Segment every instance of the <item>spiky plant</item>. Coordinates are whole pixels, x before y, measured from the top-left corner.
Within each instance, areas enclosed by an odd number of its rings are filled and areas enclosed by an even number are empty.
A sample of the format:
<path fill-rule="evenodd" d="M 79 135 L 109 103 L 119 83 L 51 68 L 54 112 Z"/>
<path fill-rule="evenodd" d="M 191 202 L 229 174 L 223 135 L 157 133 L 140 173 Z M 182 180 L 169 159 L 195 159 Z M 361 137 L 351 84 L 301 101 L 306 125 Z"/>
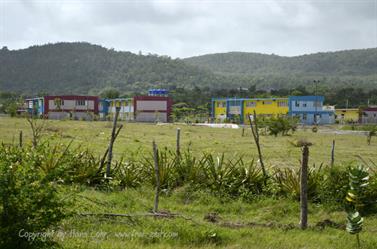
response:
<path fill-rule="evenodd" d="M 357 239 L 358 246 L 360 247 L 360 243 L 359 234 L 361 232 L 363 223 L 363 219 L 360 214 L 358 210 L 363 206 L 362 196 L 363 196 L 364 189 L 368 186 L 369 182 L 369 175 L 367 169 L 360 165 L 359 166 L 350 168 L 349 171 L 349 190 L 347 193 L 346 200 L 348 204 L 347 209 L 347 225 L 346 230 L 351 234 L 355 234 Z"/>

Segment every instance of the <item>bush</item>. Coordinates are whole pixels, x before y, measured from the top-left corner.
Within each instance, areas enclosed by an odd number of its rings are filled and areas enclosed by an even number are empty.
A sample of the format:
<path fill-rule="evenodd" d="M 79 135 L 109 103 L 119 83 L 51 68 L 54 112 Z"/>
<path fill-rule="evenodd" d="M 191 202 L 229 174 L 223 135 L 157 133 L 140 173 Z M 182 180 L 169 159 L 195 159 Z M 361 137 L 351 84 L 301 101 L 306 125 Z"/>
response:
<path fill-rule="evenodd" d="M 298 120 L 295 118 L 290 118 L 284 117 L 278 116 L 280 117 L 272 117 L 272 118 L 268 120 L 267 125 L 270 135 L 272 135 L 276 136 L 281 133 L 283 135 L 289 135 L 287 134 L 291 131 L 293 133 L 295 132 L 297 128 L 297 124 Z"/>
<path fill-rule="evenodd" d="M 51 241 L 41 236 L 37 236 L 32 240 L 20 235 L 25 235 L 26 233 L 43 234 L 50 228 L 56 225 L 67 215 L 65 209 L 67 202 L 62 199 L 58 194 L 58 186 L 55 182 L 50 180 L 42 169 L 40 161 L 36 160 L 38 151 L 29 148 L 21 149 L 15 146 L 7 147 L 3 145 L 0 149 L 0 248 L 40 248 L 47 245 L 51 246 Z"/>

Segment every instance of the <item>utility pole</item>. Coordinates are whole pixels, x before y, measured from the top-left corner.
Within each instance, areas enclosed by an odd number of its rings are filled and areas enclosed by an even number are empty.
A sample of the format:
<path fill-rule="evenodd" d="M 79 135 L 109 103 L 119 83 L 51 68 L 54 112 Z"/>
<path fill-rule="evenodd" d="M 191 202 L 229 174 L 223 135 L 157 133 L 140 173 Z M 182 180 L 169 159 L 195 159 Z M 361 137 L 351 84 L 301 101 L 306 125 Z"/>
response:
<path fill-rule="evenodd" d="M 315 107 L 314 122 L 316 126 L 317 124 L 317 111 L 318 105 L 317 107 L 318 103 L 317 88 L 317 86 L 319 82 L 319 80 L 314 80 L 313 82 L 315 85 Z"/>

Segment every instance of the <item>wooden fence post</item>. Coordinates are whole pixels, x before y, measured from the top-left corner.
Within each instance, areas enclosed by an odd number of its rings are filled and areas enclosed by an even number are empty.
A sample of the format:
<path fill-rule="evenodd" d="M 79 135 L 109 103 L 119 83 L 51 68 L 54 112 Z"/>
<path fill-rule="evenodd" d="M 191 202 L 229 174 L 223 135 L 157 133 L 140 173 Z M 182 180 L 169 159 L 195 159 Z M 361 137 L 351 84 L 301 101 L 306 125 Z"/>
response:
<path fill-rule="evenodd" d="M 180 156 L 180 130 L 181 132 L 180 128 L 177 128 L 176 139 L 176 152 L 177 156 Z"/>
<path fill-rule="evenodd" d="M 22 129 L 19 133 L 19 147 L 22 148 L 23 146 L 23 134 Z"/>
<path fill-rule="evenodd" d="M 304 145 L 302 148 L 302 162 L 300 178 L 300 210 L 301 208 L 300 217 L 300 228 L 304 230 L 305 229 L 307 228 L 308 205 L 308 167 L 309 153 L 309 149 L 308 145 Z"/>
<path fill-rule="evenodd" d="M 242 130 L 242 137 L 244 137 L 244 135 L 245 129 L 243 125 Z"/>
<path fill-rule="evenodd" d="M 110 177 L 111 165 L 112 158 L 113 154 L 112 152 L 113 146 L 115 139 L 116 129 L 117 121 L 119 114 L 120 108 L 118 107 L 116 107 L 116 111 L 113 122 L 112 132 L 110 141 L 109 145 L 108 154 L 108 158 L 106 170 L 106 178 L 109 177 Z"/>
<path fill-rule="evenodd" d="M 260 163 L 265 181 L 264 181 L 266 185 L 267 175 L 267 173 L 264 166 L 262 154 L 259 141 L 259 134 L 257 122 L 257 118 L 255 110 L 254 111 L 254 120 L 255 124 L 253 128 L 253 123 L 250 116 L 248 117 L 249 119 L 251 129 L 253 137 L 257 147 L 259 158 Z"/>
<path fill-rule="evenodd" d="M 153 153 L 155 170 L 156 184 L 155 196 L 154 203 L 153 213 L 157 213 L 158 211 L 159 198 L 160 184 L 159 166 L 158 163 L 158 151 L 157 146 L 154 140 L 153 140 L 152 146 L 153 144 Z"/>
<path fill-rule="evenodd" d="M 102 158 L 101 159 L 99 167 L 97 171 L 97 175 L 100 174 L 100 173 L 102 170 L 105 164 L 105 160 L 108 154 L 109 150 L 109 148 L 107 148 Z M 123 127 L 123 125 L 120 125 L 115 135 L 114 142 L 115 140 L 118 136 L 120 132 L 120 131 Z"/>
<path fill-rule="evenodd" d="M 332 142 L 331 157 L 331 167 L 333 167 L 335 159 L 335 138 Z"/>

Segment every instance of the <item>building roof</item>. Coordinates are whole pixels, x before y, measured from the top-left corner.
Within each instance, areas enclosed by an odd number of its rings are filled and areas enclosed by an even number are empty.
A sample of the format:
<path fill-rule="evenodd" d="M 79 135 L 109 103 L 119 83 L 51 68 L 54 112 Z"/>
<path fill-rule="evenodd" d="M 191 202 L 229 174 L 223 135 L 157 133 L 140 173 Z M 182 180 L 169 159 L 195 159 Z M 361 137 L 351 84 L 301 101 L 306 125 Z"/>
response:
<path fill-rule="evenodd" d="M 339 111 L 345 112 L 349 111 L 356 112 L 354 111 L 358 112 L 360 110 L 357 108 L 337 108 L 334 110 Z"/>
<path fill-rule="evenodd" d="M 323 102 L 324 100 L 324 96 L 318 96 L 312 95 L 310 96 L 289 96 L 289 100 L 308 101 L 319 101 Z"/>
<path fill-rule="evenodd" d="M 133 98 L 117 98 L 111 99 L 105 98 L 107 99 L 102 99 L 100 100 L 109 101 L 126 101 L 133 100 Z"/>
<path fill-rule="evenodd" d="M 366 107 L 368 108 L 364 108 L 363 111 L 370 111 L 377 112 L 377 107 Z"/>
<path fill-rule="evenodd" d="M 288 98 L 273 98 L 275 97 L 267 98 L 237 98 L 232 97 L 228 98 L 212 98 L 212 101 L 225 101 L 229 100 L 238 101 L 250 101 L 267 100 L 288 100 Z"/>

